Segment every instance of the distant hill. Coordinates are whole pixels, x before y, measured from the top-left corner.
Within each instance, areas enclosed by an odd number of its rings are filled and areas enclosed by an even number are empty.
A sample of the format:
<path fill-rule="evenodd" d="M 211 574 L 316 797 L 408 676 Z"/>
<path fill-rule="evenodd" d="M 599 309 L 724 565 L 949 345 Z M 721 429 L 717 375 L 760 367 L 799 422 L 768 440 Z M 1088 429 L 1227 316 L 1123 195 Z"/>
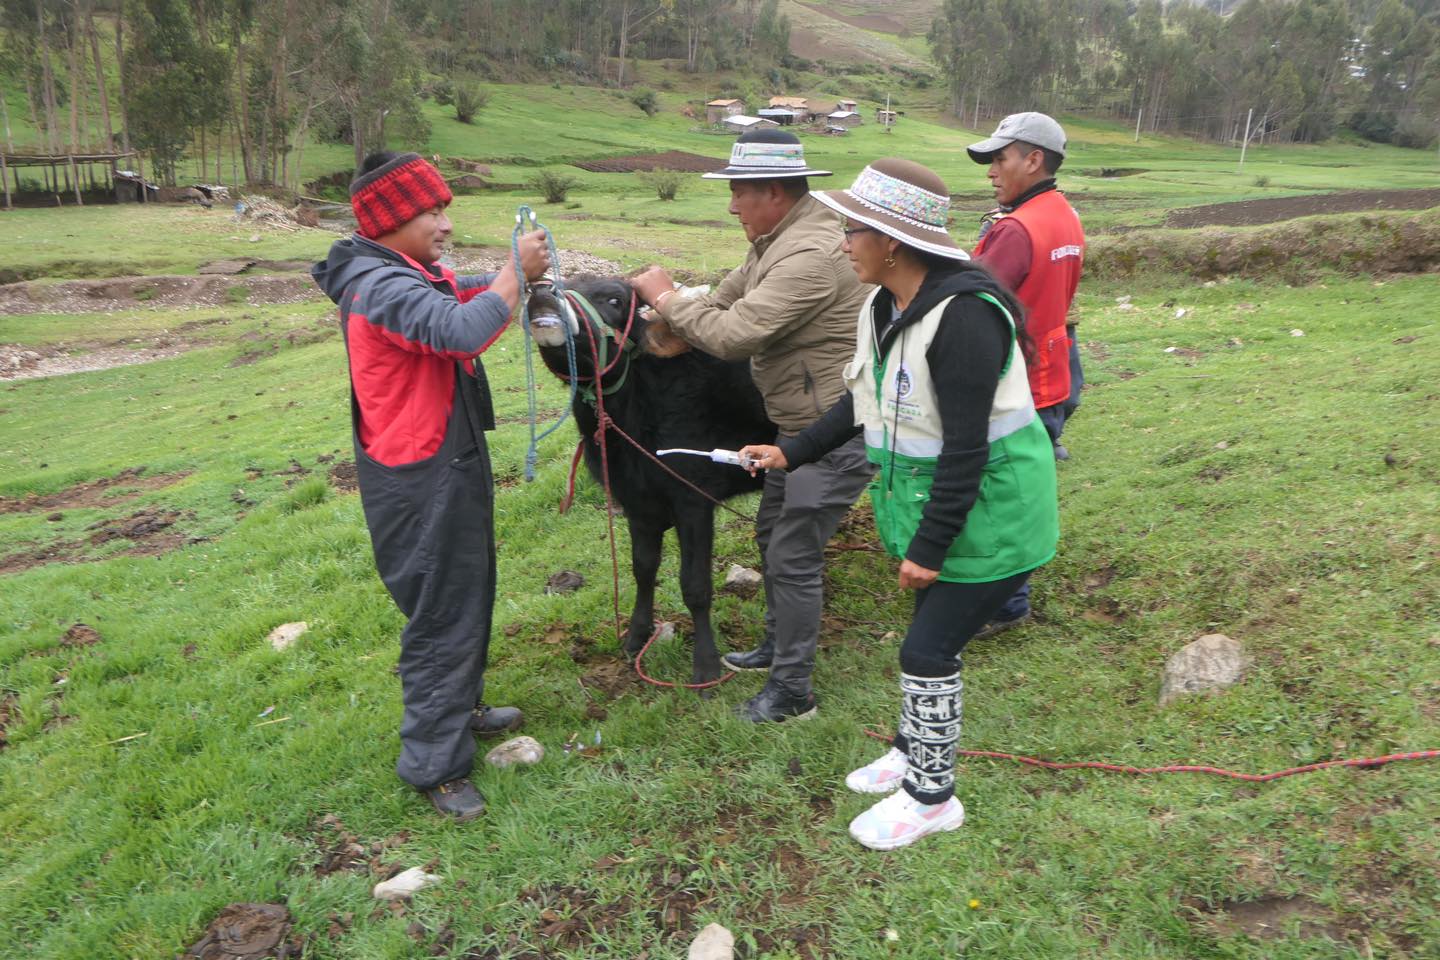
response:
<path fill-rule="evenodd" d="M 791 51 L 797 56 L 814 60 L 888 64 L 917 68 L 932 67 L 924 39 L 941 5 L 941 0 L 781 0 L 781 10 L 791 21 Z"/>

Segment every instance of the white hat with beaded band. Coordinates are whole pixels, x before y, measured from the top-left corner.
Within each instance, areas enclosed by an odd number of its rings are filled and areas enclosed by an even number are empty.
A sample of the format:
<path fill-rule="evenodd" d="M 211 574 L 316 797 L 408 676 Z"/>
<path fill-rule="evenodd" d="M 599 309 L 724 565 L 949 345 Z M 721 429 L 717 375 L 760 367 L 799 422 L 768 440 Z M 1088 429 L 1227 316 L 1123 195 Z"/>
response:
<path fill-rule="evenodd" d="M 811 193 L 818 201 L 842 214 L 850 221 L 861 223 L 916 249 L 933 255 L 956 260 L 969 260 L 969 254 L 952 239 L 947 230 L 950 202 L 948 189 L 939 176 L 922 165 L 902 158 L 892 157 L 876 160 L 862 171 L 849 189 Z"/>
<path fill-rule="evenodd" d="M 803 146 L 795 135 L 778 129 L 763 129 L 742 134 L 733 145 L 729 166 L 714 172 L 703 174 L 704 179 L 774 179 L 831 175 L 830 171 L 812 169 L 808 167 L 804 158 Z"/>

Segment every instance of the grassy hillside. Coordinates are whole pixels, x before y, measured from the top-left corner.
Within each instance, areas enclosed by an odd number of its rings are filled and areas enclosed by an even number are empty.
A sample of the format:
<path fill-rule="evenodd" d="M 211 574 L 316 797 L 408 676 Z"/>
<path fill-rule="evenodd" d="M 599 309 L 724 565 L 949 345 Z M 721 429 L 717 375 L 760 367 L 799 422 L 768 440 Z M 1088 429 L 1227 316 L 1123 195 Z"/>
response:
<path fill-rule="evenodd" d="M 230 902 L 284 902 L 308 958 L 676 958 L 710 920 L 732 928 L 745 958 L 1406 958 L 1440 957 L 1440 764 L 1320 772 L 1260 786 L 1187 775 L 1139 779 L 966 760 L 958 788 L 970 814 L 962 830 L 889 855 L 856 848 L 844 827 L 869 801 L 844 792 L 843 775 L 878 751 L 862 729 L 894 724 L 896 640 L 910 609 L 860 507 L 830 554 L 817 721 L 758 731 L 730 715 L 759 681 L 738 677 L 709 699 L 643 686 L 615 647 L 602 494 L 588 481 L 568 516 L 555 514 L 575 436 L 568 426 L 542 446 L 538 480 L 522 483 L 526 401 L 522 339 L 511 329 L 486 355 L 501 425 L 494 435 L 501 590 L 488 686 L 493 701 L 519 703 L 549 754 L 536 769 L 479 774 L 491 810 L 472 826 L 443 825 L 394 775 L 398 614 L 375 576 L 358 500 L 345 483 L 350 454 L 344 359 L 328 302 L 249 303 L 241 276 L 222 302 L 176 307 L 134 293 L 121 307 L 0 317 L 0 350 L 85 355 L 164 342 L 191 349 L 154 363 L 0 385 L 0 907 L 14 955 L 60 960 L 175 956 Z M 1200 283 L 1164 274 L 1082 283 L 1078 314 L 1089 382 L 1060 475 L 1065 533 L 1059 557 L 1036 578 L 1038 622 L 968 652 L 965 746 L 1068 760 L 1210 763 L 1250 771 L 1440 746 L 1440 578 L 1440 485 L 1434 277 L 1316 274 L 1297 247 L 1298 278 Z M 460 196 L 453 207 L 461 256 L 505 242 L 517 202 L 534 202 L 564 248 L 710 275 L 738 261 L 745 241 L 726 213 L 725 185 L 692 179 L 676 202 L 661 202 L 630 174 L 585 174 L 567 162 L 673 148 L 723 158 L 731 140 L 694 131 L 679 110 L 692 93 L 653 68 L 665 111 L 651 119 L 620 97 L 562 86 L 496 87 L 479 125 L 464 128 L 434 109 L 431 152 L 492 162 L 496 181 L 520 184 L 544 164 L 578 179 L 566 203 L 544 206 L 529 189 Z M 1075 151 L 1061 177 L 1092 232 L 1159 224 L 1170 210 L 1222 200 L 1435 183 L 1432 154 L 1341 145 L 1252 152 L 1242 173 L 1230 151 L 1068 120 Z M 229 211 L 159 206 L 19 211 L 0 216 L 0 266 L 48 281 L 122 274 L 187 274 L 217 258 L 317 259 L 336 233 L 238 224 Z M 887 136 L 871 123 L 843 139 L 807 138 L 807 152 L 843 186 L 869 158 L 898 152 L 936 167 L 957 194 L 957 237 L 990 205 L 982 172 L 962 152 L 975 134 L 908 116 Z M 1184 643 L 1216 630 L 1243 641 L 1254 661 L 1247 681 L 1222 695 L 1157 707 L 1160 665 Z M 369 888 L 391 866 L 428 865 L 445 880 L 399 911 L 376 909 Z M 755 643 L 761 603 L 721 595 L 715 621 L 728 649 Z M 718 532 L 716 566 L 757 563 L 747 523 L 728 517 Z M 676 680 L 688 672 L 688 648 L 676 639 L 646 659 L 649 672 Z M 661 572 L 659 609 L 685 629 L 674 551 Z M 545 578 L 563 568 L 583 572 L 587 584 L 571 596 L 546 595 Z M 287 653 L 271 650 L 267 631 L 300 619 L 311 628 Z M 547 377 L 536 402 L 553 416 L 566 394 Z M 598 733 L 598 757 L 567 755 L 561 745 Z"/>

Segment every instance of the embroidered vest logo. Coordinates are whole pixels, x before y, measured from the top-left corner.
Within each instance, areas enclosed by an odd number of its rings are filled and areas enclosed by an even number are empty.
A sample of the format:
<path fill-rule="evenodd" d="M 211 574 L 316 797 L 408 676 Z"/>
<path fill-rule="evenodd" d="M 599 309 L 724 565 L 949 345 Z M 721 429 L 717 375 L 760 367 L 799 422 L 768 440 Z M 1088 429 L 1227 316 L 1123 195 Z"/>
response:
<path fill-rule="evenodd" d="M 913 380 L 908 366 L 902 362 L 897 371 L 895 379 L 896 395 L 897 400 L 903 401 L 909 399 L 914 387 Z"/>

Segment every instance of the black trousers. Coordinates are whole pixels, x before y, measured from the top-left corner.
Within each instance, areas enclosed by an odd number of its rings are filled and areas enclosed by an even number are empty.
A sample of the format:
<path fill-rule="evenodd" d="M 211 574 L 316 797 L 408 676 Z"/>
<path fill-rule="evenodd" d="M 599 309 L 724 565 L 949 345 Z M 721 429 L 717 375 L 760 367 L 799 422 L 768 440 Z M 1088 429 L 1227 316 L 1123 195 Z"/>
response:
<path fill-rule="evenodd" d="M 916 592 L 912 620 L 900 650 L 900 663 L 902 671 L 913 676 L 931 678 L 950 676 L 961 670 L 961 653 L 970 640 L 989 620 L 1014 591 L 1029 575 L 1028 571 L 1001 580 L 979 583 L 934 582 L 930 587 Z"/>
<path fill-rule="evenodd" d="M 401 753 L 396 767 L 399 778 L 423 790 L 470 774 L 476 747 L 469 725 L 472 711 L 482 698 L 496 587 L 493 477 L 483 429 L 472 429 L 459 384 L 443 446 L 431 458 L 399 466 L 386 466 L 367 456 L 356 441 L 356 460 L 362 500 L 379 575 L 408 622 L 401 635 L 399 670 L 402 686 Z"/>
<path fill-rule="evenodd" d="M 901 787 L 915 800 L 930 804 L 945 803 L 954 793 L 954 759 L 962 726 L 961 653 L 968 642 L 993 615 L 1028 574 L 1024 573 L 988 583 L 955 583 L 938 581 L 916 594 L 914 616 L 900 651 L 901 675 L 901 711 L 893 746 L 908 756 L 907 774 Z"/>

